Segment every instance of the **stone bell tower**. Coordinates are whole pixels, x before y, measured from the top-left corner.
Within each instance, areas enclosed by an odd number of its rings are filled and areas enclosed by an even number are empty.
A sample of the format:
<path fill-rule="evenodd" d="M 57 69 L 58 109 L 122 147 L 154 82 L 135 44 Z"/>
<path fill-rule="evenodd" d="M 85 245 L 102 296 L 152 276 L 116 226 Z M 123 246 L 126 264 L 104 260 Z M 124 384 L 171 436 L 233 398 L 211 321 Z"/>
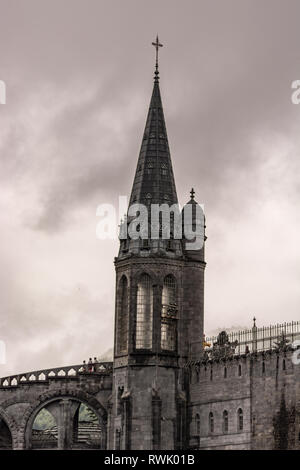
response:
<path fill-rule="evenodd" d="M 188 394 L 184 365 L 188 359 L 192 343 L 195 351 L 202 347 L 203 328 L 204 246 L 199 250 L 186 250 L 186 240 L 174 237 L 173 229 L 167 239 L 162 236 L 163 225 L 160 221 L 157 237 L 152 237 L 150 229 L 148 235 L 136 239 L 129 236 L 120 240 L 119 254 L 115 259 L 116 283 L 114 362 L 113 387 L 108 435 L 108 445 L 110 449 L 181 449 L 186 447 L 188 438 L 187 421 Z M 157 38 L 153 44 L 156 48 L 156 65 L 153 90 L 131 194 L 129 207 L 136 204 L 141 204 L 150 210 L 153 204 L 172 206 L 178 203 L 160 91 L 157 55 L 160 44 Z M 194 211 L 197 205 L 192 191 L 190 203 Z M 125 223 L 127 229 L 131 219 L 128 211 Z M 150 228 L 153 223 L 149 217 L 148 222 Z"/>

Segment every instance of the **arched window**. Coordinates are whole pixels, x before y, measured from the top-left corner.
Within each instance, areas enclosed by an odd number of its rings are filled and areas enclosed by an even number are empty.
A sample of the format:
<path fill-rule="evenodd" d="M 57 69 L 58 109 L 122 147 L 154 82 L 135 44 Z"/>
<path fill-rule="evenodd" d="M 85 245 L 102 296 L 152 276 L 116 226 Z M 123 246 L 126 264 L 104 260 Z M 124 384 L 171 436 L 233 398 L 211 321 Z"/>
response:
<path fill-rule="evenodd" d="M 170 275 L 167 275 L 164 280 L 162 294 L 162 302 L 161 325 L 161 348 L 165 350 L 174 351 L 176 348 L 176 329 L 177 307 L 177 303 L 176 282 L 174 276 Z"/>
<path fill-rule="evenodd" d="M 238 370 L 238 375 L 241 376 L 242 374 L 242 368 L 240 364 L 239 363 Z"/>
<path fill-rule="evenodd" d="M 285 359 L 283 359 L 282 366 L 283 370 L 286 370 L 286 363 Z"/>
<path fill-rule="evenodd" d="M 128 346 L 128 317 L 129 319 L 128 310 L 128 284 L 126 276 L 123 276 L 120 281 L 119 288 L 119 298 L 118 313 L 117 348 L 118 353 L 126 353 Z"/>
<path fill-rule="evenodd" d="M 152 329 L 153 307 L 153 290 L 150 276 L 147 274 L 143 274 L 140 278 L 137 287 L 137 303 L 136 326 L 136 349 L 152 349 Z"/>
<path fill-rule="evenodd" d="M 238 418 L 238 431 L 242 431 L 243 429 L 243 412 L 241 408 L 240 409 L 239 407 L 237 416 Z"/>
<path fill-rule="evenodd" d="M 224 433 L 228 433 L 228 412 L 229 411 L 225 410 L 223 412 L 223 431 Z"/>
<path fill-rule="evenodd" d="M 262 365 L 262 373 L 265 374 L 265 363 L 263 360 Z"/>
<path fill-rule="evenodd" d="M 227 369 L 228 368 L 224 367 L 224 378 L 227 378 Z"/>
<path fill-rule="evenodd" d="M 195 417 L 195 431 L 197 436 L 201 435 L 200 434 L 200 415 L 197 413 Z"/>
<path fill-rule="evenodd" d="M 210 412 L 209 415 L 209 432 L 212 433 L 214 432 L 214 417 L 212 412 Z"/>

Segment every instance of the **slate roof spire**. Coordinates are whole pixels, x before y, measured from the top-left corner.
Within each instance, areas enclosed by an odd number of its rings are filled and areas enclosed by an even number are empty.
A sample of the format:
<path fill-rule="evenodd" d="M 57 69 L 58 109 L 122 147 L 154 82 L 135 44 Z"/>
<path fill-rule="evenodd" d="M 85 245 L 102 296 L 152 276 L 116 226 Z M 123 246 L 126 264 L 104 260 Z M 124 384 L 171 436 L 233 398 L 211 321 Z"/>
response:
<path fill-rule="evenodd" d="M 153 90 L 149 108 L 143 137 L 130 199 L 130 204 L 139 203 L 149 206 L 151 204 L 161 204 L 166 203 L 170 205 L 177 203 L 177 197 L 171 159 L 161 97 L 159 83 L 158 60 L 158 49 L 162 47 L 157 36 L 155 43 L 151 43 L 156 47 L 156 60 Z"/>

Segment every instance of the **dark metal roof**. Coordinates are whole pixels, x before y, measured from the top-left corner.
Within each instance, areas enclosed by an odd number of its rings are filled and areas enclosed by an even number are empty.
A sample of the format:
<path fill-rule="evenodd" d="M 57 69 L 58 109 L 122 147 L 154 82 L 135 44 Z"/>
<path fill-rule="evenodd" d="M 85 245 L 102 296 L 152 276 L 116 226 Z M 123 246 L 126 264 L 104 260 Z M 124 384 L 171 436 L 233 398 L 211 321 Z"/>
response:
<path fill-rule="evenodd" d="M 170 205 L 177 203 L 177 197 L 171 159 L 165 122 L 158 79 L 156 75 L 144 133 L 130 199 L 130 205 L 134 203 L 141 203 L 145 205 L 166 203 Z"/>

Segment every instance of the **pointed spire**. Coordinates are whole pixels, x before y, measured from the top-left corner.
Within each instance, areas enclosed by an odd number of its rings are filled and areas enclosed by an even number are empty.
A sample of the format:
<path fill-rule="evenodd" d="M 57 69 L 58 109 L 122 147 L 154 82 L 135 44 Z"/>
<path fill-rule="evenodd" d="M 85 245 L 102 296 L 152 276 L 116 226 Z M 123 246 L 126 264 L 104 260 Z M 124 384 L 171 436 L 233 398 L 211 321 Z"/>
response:
<path fill-rule="evenodd" d="M 177 197 L 168 140 L 158 79 L 158 50 L 161 45 L 157 37 L 156 42 L 152 44 L 156 46 L 156 68 L 154 84 L 141 147 L 130 199 L 130 205 L 134 203 L 140 203 L 145 205 L 166 203 L 170 205 L 177 203 Z"/>

